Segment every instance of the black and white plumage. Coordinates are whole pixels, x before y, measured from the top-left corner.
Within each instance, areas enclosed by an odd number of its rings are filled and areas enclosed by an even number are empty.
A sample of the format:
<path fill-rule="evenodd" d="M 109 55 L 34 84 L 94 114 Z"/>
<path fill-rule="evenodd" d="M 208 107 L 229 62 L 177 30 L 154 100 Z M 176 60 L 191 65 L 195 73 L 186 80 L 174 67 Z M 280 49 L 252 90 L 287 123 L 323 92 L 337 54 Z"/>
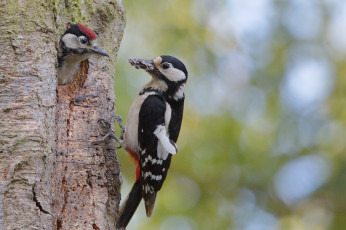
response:
<path fill-rule="evenodd" d="M 130 109 L 127 119 L 127 123 L 123 140 L 120 141 L 121 145 L 131 156 L 135 161 L 137 165 L 136 176 L 136 181 L 130 193 L 121 207 L 117 220 L 117 229 L 125 229 L 127 225 L 137 208 L 142 198 L 144 198 L 147 216 L 151 217 L 157 193 L 161 188 L 166 178 L 168 170 L 170 166 L 172 155 L 177 154 L 177 148 L 176 144 L 180 130 L 183 115 L 184 101 L 184 87 L 187 80 L 188 74 L 184 64 L 176 58 L 169 56 L 160 56 L 152 60 L 132 59 L 128 60 L 134 67 L 146 70 L 152 77 L 151 81 L 144 86 L 136 97 Z"/>
<path fill-rule="evenodd" d="M 58 84 L 63 85 L 72 82 L 79 69 L 80 62 L 81 62 L 89 58 L 94 54 L 106 56 L 110 56 L 105 51 L 98 47 L 95 40 L 96 36 L 92 30 L 85 26 L 81 24 L 75 24 L 70 26 L 65 32 L 62 37 L 59 44 L 58 63 Z"/>

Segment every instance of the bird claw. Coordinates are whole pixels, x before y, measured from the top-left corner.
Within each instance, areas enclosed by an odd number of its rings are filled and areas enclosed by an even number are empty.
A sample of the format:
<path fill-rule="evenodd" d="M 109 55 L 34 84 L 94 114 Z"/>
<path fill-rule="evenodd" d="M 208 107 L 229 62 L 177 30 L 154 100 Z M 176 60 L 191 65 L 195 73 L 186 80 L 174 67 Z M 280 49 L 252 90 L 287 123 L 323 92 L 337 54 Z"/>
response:
<path fill-rule="evenodd" d="M 118 124 L 121 129 L 121 132 L 120 139 L 124 139 L 123 138 L 125 131 L 125 126 L 123 124 L 123 118 L 119 115 L 115 115 L 115 120 L 116 120 Z"/>
<path fill-rule="evenodd" d="M 115 135 L 111 128 L 112 127 L 110 122 L 104 119 L 99 119 L 97 122 L 100 126 L 102 130 L 106 130 L 106 132 L 103 137 L 91 143 L 94 145 L 97 145 L 105 141 L 109 138 L 111 138 L 115 139 L 115 141 L 119 143 L 119 146 L 116 146 L 117 150 L 118 149 L 122 148 L 122 144 L 123 136 L 125 131 L 125 127 L 122 123 L 123 120 L 121 116 L 119 115 L 115 115 L 115 118 L 121 129 L 121 134 L 119 139 L 116 135 L 115 137 Z"/>

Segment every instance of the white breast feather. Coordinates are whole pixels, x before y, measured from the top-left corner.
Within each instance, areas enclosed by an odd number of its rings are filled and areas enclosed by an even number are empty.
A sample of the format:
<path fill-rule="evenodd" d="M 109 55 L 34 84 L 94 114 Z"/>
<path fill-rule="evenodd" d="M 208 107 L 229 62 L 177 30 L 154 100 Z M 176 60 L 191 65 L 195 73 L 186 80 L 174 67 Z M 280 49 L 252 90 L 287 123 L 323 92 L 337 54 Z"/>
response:
<path fill-rule="evenodd" d="M 124 140 L 122 144 L 124 148 L 129 148 L 135 152 L 139 152 L 138 131 L 139 114 L 140 108 L 145 100 L 148 96 L 156 94 L 155 92 L 149 92 L 142 95 L 137 95 L 130 109 L 129 114 L 127 118 L 126 130 L 124 136 Z M 158 139 L 157 154 L 159 159 L 167 160 L 168 154 L 177 154 L 177 147 L 174 142 L 173 145 L 169 138 L 168 127 L 170 122 L 172 111 L 170 105 L 166 102 L 166 109 L 164 117 L 165 121 L 165 125 L 159 125 L 154 132 L 154 134 Z"/>
<path fill-rule="evenodd" d="M 67 57 L 66 58 L 63 63 L 62 66 L 58 68 L 58 81 L 59 85 L 63 85 L 72 82 L 79 69 L 80 65 L 81 62 L 89 58 L 90 58 L 91 54 L 87 53 L 87 54 L 80 55 L 76 54 L 72 54 Z"/>
<path fill-rule="evenodd" d="M 140 108 L 147 97 L 156 93 L 154 92 L 149 92 L 142 95 L 137 95 L 129 111 L 126 124 L 126 129 L 125 131 L 123 144 L 125 148 L 130 148 L 132 151 L 139 152 L 138 131 L 139 114 Z"/>

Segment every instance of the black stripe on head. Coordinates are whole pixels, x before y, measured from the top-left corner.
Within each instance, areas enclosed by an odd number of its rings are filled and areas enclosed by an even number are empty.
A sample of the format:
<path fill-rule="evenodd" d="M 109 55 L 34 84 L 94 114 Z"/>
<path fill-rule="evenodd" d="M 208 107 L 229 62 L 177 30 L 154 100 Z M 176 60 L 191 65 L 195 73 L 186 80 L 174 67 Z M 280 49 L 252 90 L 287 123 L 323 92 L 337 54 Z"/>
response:
<path fill-rule="evenodd" d="M 68 29 L 67 29 L 63 35 L 64 37 L 64 35 L 69 33 L 72 34 L 76 35 L 77 37 L 82 36 L 86 37 L 89 41 L 90 40 L 88 36 L 79 29 L 78 24 L 74 24 Z"/>
<path fill-rule="evenodd" d="M 159 56 L 162 58 L 162 62 L 161 63 L 167 62 L 171 63 L 174 67 L 175 68 L 180 70 L 184 72 L 187 78 L 188 74 L 187 70 L 184 64 L 178 59 L 174 57 L 166 55 L 161 55 L 163 56 Z"/>

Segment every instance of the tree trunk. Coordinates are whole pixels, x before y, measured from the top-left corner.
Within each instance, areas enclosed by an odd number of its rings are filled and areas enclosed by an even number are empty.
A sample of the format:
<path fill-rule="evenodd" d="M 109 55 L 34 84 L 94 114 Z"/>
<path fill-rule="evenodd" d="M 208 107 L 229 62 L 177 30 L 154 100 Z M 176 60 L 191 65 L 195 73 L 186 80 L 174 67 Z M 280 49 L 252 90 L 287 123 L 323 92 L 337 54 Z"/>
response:
<path fill-rule="evenodd" d="M 118 210 L 120 198 L 120 170 L 115 150 L 115 143 L 110 141 L 96 145 L 91 144 L 105 132 L 96 122 L 102 118 L 107 120 L 113 124 L 115 111 L 115 98 L 113 85 L 115 60 L 124 27 L 124 12 L 121 1 L 112 0 L 74 1 L 70 0 L 58 1 L 20 0 L 16 1 L 4 0 L 0 3 L 0 153 L 0 230 L 6 229 L 98 229 L 102 230 L 115 229 L 115 214 Z M 97 35 L 99 45 L 110 54 L 111 58 L 93 58 L 83 62 L 77 77 L 73 83 L 67 86 L 57 87 L 56 75 L 58 42 L 68 21 L 74 23 L 80 22 L 92 29 Z"/>

